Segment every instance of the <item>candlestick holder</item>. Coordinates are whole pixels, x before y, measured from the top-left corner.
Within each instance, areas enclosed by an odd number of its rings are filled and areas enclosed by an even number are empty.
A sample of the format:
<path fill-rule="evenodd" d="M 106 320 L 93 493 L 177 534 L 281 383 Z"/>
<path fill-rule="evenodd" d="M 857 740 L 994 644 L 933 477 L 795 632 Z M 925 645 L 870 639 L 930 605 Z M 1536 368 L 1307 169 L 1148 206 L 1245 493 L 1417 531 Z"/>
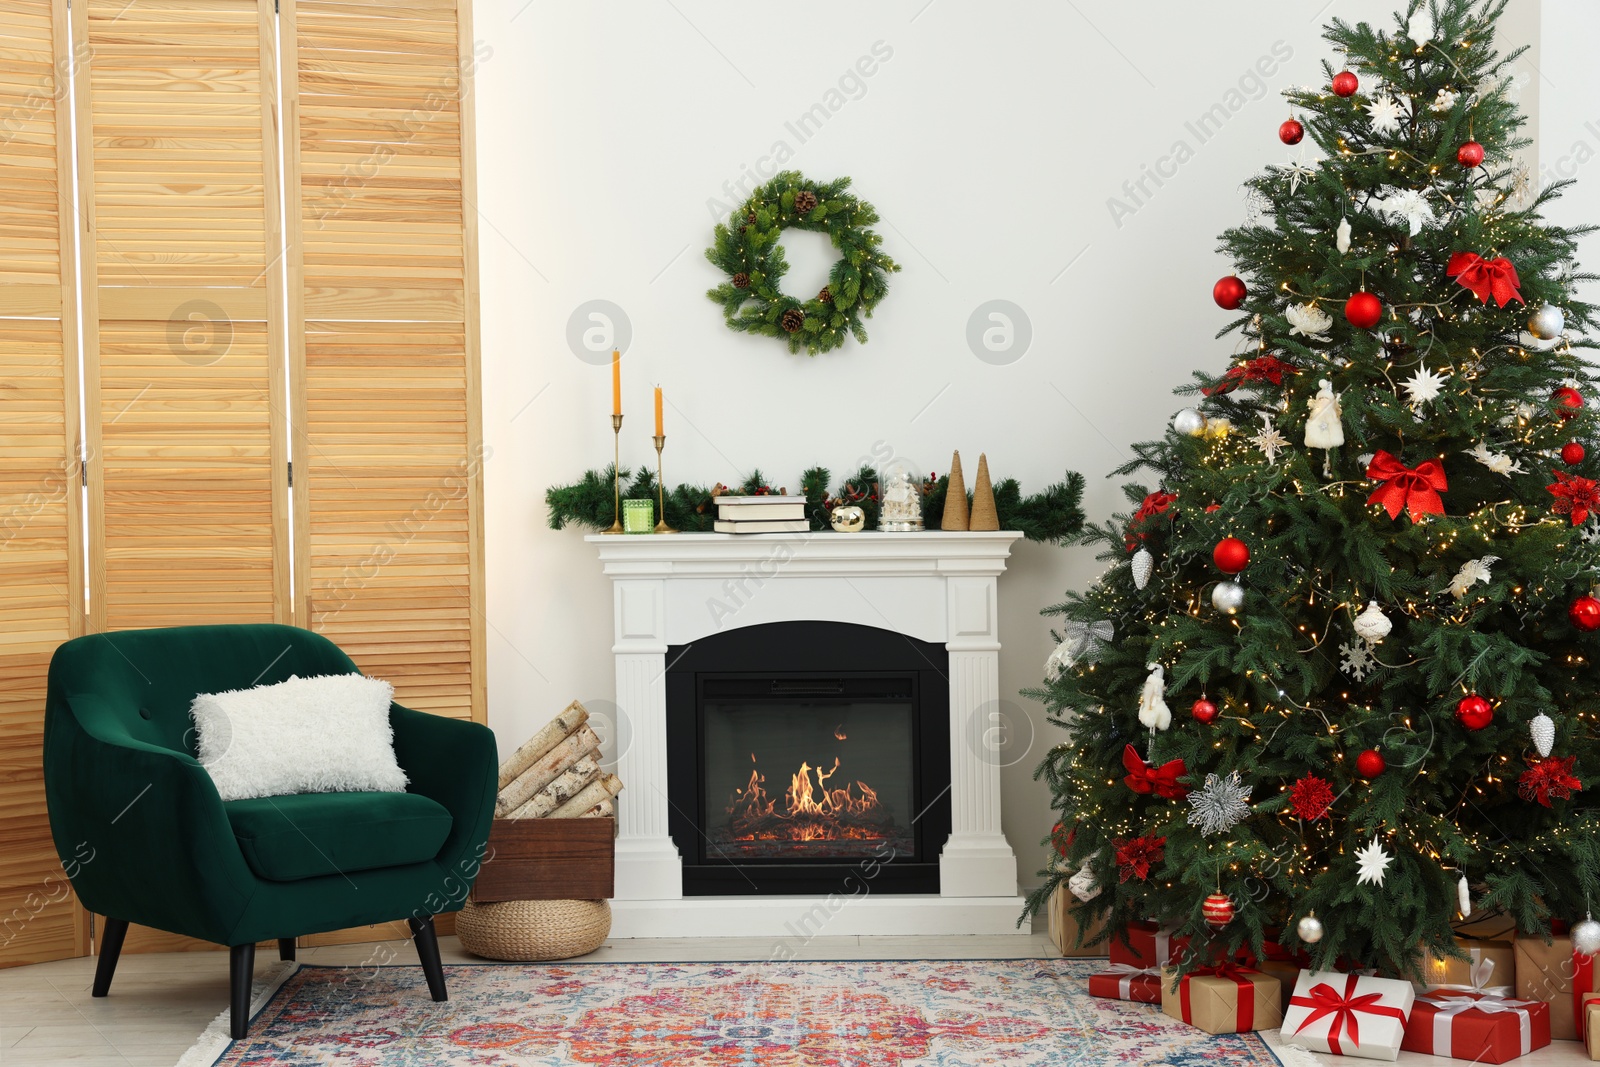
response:
<path fill-rule="evenodd" d="M 661 454 L 664 447 L 665 435 L 654 435 L 653 440 L 658 459 L 658 485 L 659 519 L 653 530 L 655 534 L 672 534 L 680 531 L 667 524 L 664 494 L 664 482 L 662 476 Z"/>
<path fill-rule="evenodd" d="M 620 412 L 610 416 L 614 432 L 614 522 L 611 528 L 602 532 L 606 534 L 619 535 L 625 533 L 621 512 L 620 483 L 620 432 L 624 416 Z"/>

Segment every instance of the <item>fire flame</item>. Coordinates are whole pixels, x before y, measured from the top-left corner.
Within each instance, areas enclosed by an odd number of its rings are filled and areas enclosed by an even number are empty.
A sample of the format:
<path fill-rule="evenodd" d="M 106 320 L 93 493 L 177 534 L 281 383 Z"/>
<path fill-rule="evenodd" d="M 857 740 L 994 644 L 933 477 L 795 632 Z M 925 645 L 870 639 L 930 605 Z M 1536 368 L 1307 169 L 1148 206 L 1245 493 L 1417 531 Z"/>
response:
<path fill-rule="evenodd" d="M 838 773 L 840 762 L 836 757 L 831 768 L 814 767 L 803 761 L 781 798 L 764 790 L 765 777 L 754 768 L 744 789 L 736 791 L 728 810 L 738 838 L 801 841 L 820 841 L 847 838 L 875 838 L 883 835 L 878 824 L 886 818 L 875 790 L 859 780 L 830 788 L 828 782 Z"/>
<path fill-rule="evenodd" d="M 844 731 L 843 731 L 842 724 L 836 726 L 834 733 L 834 737 L 839 740 L 846 740 L 847 736 Z"/>

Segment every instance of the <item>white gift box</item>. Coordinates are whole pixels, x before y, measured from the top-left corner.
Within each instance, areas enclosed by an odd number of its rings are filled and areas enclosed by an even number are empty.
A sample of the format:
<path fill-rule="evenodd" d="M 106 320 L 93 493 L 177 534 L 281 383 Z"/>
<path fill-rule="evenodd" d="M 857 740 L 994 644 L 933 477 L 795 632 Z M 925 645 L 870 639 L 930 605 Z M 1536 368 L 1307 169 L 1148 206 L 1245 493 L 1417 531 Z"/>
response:
<path fill-rule="evenodd" d="M 1392 1061 L 1397 1060 L 1416 993 L 1409 982 L 1333 972 L 1302 971 L 1285 1012 L 1281 1033 L 1283 1041 L 1326 1053 Z"/>

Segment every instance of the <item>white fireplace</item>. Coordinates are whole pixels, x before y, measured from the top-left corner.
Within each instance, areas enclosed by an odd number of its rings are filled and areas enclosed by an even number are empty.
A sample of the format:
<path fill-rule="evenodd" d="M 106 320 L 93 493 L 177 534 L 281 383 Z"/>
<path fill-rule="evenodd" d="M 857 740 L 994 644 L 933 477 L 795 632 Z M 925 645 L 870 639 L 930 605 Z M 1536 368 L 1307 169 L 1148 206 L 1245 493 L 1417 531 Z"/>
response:
<path fill-rule="evenodd" d="M 617 772 L 626 786 L 619 799 L 613 937 L 770 936 L 787 942 L 820 934 L 1014 934 L 1023 902 L 1017 891 L 1016 856 L 1001 831 L 999 760 L 989 743 L 990 719 L 998 705 L 998 582 L 1017 532 L 932 532 L 762 535 L 705 534 L 589 536 L 613 585 L 616 704 L 628 721 L 626 749 L 617 754 Z M 667 651 L 737 627 L 796 621 L 832 621 L 875 627 L 948 649 L 951 832 L 938 856 L 939 894 L 873 893 L 870 879 L 861 880 L 862 892 L 843 896 L 684 896 L 682 857 L 668 830 Z"/>

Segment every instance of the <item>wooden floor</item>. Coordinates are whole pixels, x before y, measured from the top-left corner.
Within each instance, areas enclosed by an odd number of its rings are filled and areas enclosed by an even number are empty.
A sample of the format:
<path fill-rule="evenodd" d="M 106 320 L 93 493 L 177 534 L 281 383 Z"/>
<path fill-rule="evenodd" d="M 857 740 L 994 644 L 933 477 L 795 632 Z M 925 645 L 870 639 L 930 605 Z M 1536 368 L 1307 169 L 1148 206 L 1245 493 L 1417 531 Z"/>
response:
<path fill-rule="evenodd" d="M 0 1067 L 39 1067 L 63 1063 L 82 1067 L 171 1067 L 227 1004 L 227 956 L 223 952 L 130 954 L 121 959 L 111 995 L 96 1001 L 89 994 L 95 960 L 84 958 L 0 971 Z M 998 937 L 817 937 L 804 944 L 799 959 L 994 958 L 1053 958 L 1059 955 L 1045 934 L 1037 933 Z M 766 959 L 772 949 L 769 938 L 729 939 L 635 939 L 609 942 L 584 962 L 729 961 Z M 331 946 L 299 950 L 302 962 L 336 965 L 368 962 L 378 953 L 399 963 L 415 961 L 409 942 Z M 1591 1062 L 1579 1043 L 1559 1042 L 1515 1063 L 1527 1067 L 1578 1067 Z M 1402 1053 L 1399 1067 L 1460 1067 L 1462 1062 Z M 461 950 L 455 937 L 440 938 L 441 953 L 446 964 L 479 962 Z M 276 965 L 276 952 L 258 952 L 258 972 Z M 1353 1061 L 1321 1056 L 1332 1067 L 1346 1067 Z"/>

